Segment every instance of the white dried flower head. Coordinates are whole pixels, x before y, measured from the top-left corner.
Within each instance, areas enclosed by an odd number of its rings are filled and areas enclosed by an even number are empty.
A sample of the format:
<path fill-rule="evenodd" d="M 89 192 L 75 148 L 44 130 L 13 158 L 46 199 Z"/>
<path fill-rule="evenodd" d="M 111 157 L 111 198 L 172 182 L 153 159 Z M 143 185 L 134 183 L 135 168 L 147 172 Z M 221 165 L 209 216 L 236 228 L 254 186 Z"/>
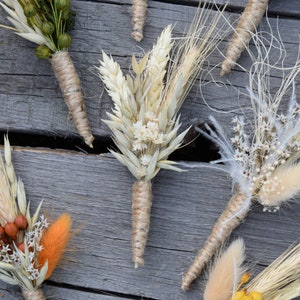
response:
<path fill-rule="evenodd" d="M 288 74 L 283 73 L 288 69 L 283 69 L 282 83 L 273 97 L 270 92 L 270 74 L 273 67 L 279 69 L 279 66 L 271 66 L 266 57 L 263 56 L 262 50 L 265 46 L 260 46 L 257 39 L 258 56 L 252 66 L 249 76 L 250 82 L 248 90 L 253 109 L 253 123 L 246 124 L 241 117 L 233 117 L 233 137 L 228 138 L 216 120 L 212 116 L 210 119 L 215 130 L 207 126 L 210 135 L 206 135 L 219 145 L 221 157 L 219 161 L 226 164 L 235 184 L 239 185 L 241 190 L 250 195 L 270 210 L 276 209 L 280 204 L 290 199 L 300 191 L 299 181 L 300 177 L 300 168 L 298 162 L 300 155 L 299 141 L 300 131 L 300 118 L 299 105 L 296 98 L 294 79 L 300 71 L 300 61 L 297 61 Z M 286 112 L 281 111 L 283 98 L 291 90 L 291 95 Z M 252 127 L 252 134 L 248 135 L 245 126 Z"/>

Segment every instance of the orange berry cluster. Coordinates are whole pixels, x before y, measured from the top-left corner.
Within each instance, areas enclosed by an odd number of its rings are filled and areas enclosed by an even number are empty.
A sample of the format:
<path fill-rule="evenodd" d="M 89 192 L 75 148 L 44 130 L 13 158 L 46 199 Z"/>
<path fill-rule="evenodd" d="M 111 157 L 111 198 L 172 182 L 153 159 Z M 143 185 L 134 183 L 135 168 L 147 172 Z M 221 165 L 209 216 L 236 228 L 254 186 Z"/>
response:
<path fill-rule="evenodd" d="M 17 240 L 17 234 L 18 234 L 20 230 L 25 230 L 28 226 L 28 222 L 26 218 L 23 214 L 19 214 L 15 219 L 14 222 L 7 222 L 4 227 L 0 226 L 0 247 L 4 245 L 10 244 L 14 241 L 15 243 Z M 24 247 L 24 242 L 22 242 L 18 244 L 18 248 L 23 252 L 24 252 L 25 246 Z"/>

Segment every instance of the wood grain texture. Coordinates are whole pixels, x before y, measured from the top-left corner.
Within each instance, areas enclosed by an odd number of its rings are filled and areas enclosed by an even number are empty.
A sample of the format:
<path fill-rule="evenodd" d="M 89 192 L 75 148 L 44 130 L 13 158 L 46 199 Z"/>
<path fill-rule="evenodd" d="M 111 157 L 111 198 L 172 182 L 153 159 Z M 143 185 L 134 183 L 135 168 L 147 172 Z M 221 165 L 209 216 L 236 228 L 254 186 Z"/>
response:
<path fill-rule="evenodd" d="M 119 293 L 123 295 L 133 295 L 153 299 L 201 299 L 203 281 L 197 280 L 191 291 L 184 293 L 180 290 L 180 280 L 183 273 L 203 244 L 213 224 L 225 206 L 231 194 L 231 182 L 223 171 L 212 170 L 205 164 L 186 163 L 182 166 L 188 171 L 183 173 L 161 172 L 153 182 L 153 205 L 149 237 L 145 255 L 145 266 L 135 270 L 131 258 L 131 186 L 133 179 L 126 169 L 108 155 L 95 156 L 53 151 L 28 149 L 14 149 L 13 159 L 17 175 L 21 177 L 25 184 L 28 200 L 34 208 L 43 199 L 43 209 L 52 218 L 65 211 L 72 213 L 75 228 L 81 229 L 73 238 L 61 267 L 54 272 L 51 281 L 57 284 L 51 291 L 61 294 L 59 286 L 70 285 L 95 292 Z M 257 262 L 261 265 L 268 264 L 295 240 L 299 239 L 300 211 L 299 200 L 273 214 L 262 213 L 262 206 L 254 207 L 244 223 L 234 232 L 233 237 L 241 236 L 245 238 L 249 260 Z M 63 299 L 74 299 L 70 290 Z"/>
<path fill-rule="evenodd" d="M 70 50 L 71 55 L 80 76 L 87 106 L 88 114 L 93 131 L 98 139 L 109 134 L 108 127 L 100 120 L 106 117 L 106 112 L 111 110 L 111 101 L 107 95 L 102 84 L 96 75 L 93 66 L 98 65 L 102 49 L 113 56 L 127 72 L 130 67 L 130 60 L 132 53 L 139 53 L 149 50 L 163 28 L 168 24 L 176 24 L 173 35 L 178 36 L 188 27 L 195 11 L 194 7 L 151 1 L 149 7 L 148 20 L 145 29 L 145 38 L 142 43 L 136 44 L 130 37 L 130 3 L 126 2 L 120 4 L 96 2 L 75 1 L 73 6 L 77 13 L 77 20 L 75 29 L 72 33 L 74 41 Z M 0 129 L 16 132 L 39 133 L 46 135 L 65 137 L 77 136 L 74 126 L 68 115 L 67 109 L 48 61 L 37 59 L 33 53 L 34 45 L 15 35 L 10 31 L 0 28 L 0 55 L 1 59 L 0 80 L 0 102 L 4 105 L 0 105 Z M 212 73 L 214 80 L 225 83 L 217 86 L 214 82 L 201 87 L 203 95 L 200 92 L 200 83 L 196 83 L 181 111 L 183 125 L 187 127 L 194 118 L 205 121 L 208 115 L 212 113 L 202 100 L 203 96 L 207 103 L 220 112 L 234 110 L 240 106 L 249 105 L 249 100 L 240 98 L 237 90 L 228 86 L 227 79 L 234 87 L 243 88 L 247 83 L 247 75 L 237 70 L 233 72 L 226 78 L 219 78 L 220 69 L 216 68 Z M 273 29 L 277 29 L 277 24 L 288 52 L 287 63 L 292 65 L 297 56 L 299 36 L 298 36 L 299 20 L 280 19 L 278 20 L 270 18 L 270 23 Z M 211 66 L 220 64 L 222 60 L 220 53 L 215 53 L 209 59 Z M 250 65 L 249 56 L 245 53 L 238 62 L 246 68 Z M 230 35 L 221 45 L 220 49 L 224 54 Z M 233 22 L 240 15 L 225 13 Z M 263 21 L 260 28 L 268 30 L 267 22 Z M 0 19 L 1 24 L 5 22 L 4 15 L 1 10 Z M 224 114 L 216 114 L 217 118 L 222 119 Z M 225 122 L 229 125 L 228 118 L 226 114 Z"/>
<path fill-rule="evenodd" d="M 69 151 L 51 151 L 46 149 L 16 148 L 13 154 L 13 161 L 18 175 L 24 181 L 28 199 L 34 209 L 42 199 L 43 208 L 52 219 L 66 210 L 74 217 L 74 228 L 79 230 L 72 240 L 66 258 L 43 288 L 48 299 L 75 300 L 90 299 L 108 300 L 131 299 L 168 300 L 202 299 L 204 276 L 193 284 L 191 291 L 184 293 L 180 290 L 181 276 L 204 243 L 214 223 L 225 206 L 231 195 L 231 180 L 224 172 L 211 169 L 204 163 L 180 163 L 188 172 L 178 173 L 162 170 L 153 182 L 153 204 L 149 236 L 145 256 L 146 265 L 135 271 L 131 259 L 131 186 L 134 181 L 130 173 L 109 155 L 87 155 Z M 86 1 L 71 1 L 77 13 L 75 30 L 71 33 L 74 41 L 70 52 L 79 73 L 93 131 L 100 142 L 110 133 L 102 121 L 112 104 L 92 66 L 99 64 L 102 49 L 113 56 L 126 73 L 130 68 L 131 53 L 139 54 L 149 50 L 163 28 L 170 23 L 175 24 L 174 35 L 179 36 L 188 27 L 195 12 L 195 0 L 167 3 L 150 0 L 144 40 L 137 45 L 130 37 L 131 29 L 131 0 Z M 10 31 L 0 28 L 0 130 L 66 138 L 78 136 L 70 118 L 48 61 L 39 60 L 33 55 L 34 45 L 16 36 Z M 246 243 L 248 260 L 257 264 L 253 269 L 255 273 L 273 260 L 293 242 L 299 239 L 300 203 L 299 197 L 276 213 L 263 213 L 261 206 L 255 205 L 243 224 L 234 231 L 232 238 L 243 236 Z M 231 117 L 250 106 L 249 99 L 241 95 L 248 83 L 248 76 L 237 67 L 227 78 L 219 78 L 220 67 L 216 67 L 211 74 L 218 83 L 210 82 L 210 76 L 206 77 L 206 84 L 201 86 L 198 80 L 180 111 L 184 129 L 192 123 L 201 123 L 208 120 L 208 115 L 212 114 L 230 131 Z M 292 66 L 298 54 L 300 21 L 298 0 L 271 0 L 270 12 L 275 15 L 292 16 L 278 19 L 270 17 L 269 21 L 275 33 L 278 27 L 287 51 L 286 63 Z M 0 299 L 21 299 L 18 288 L 0 283 Z M 242 10 L 247 0 L 229 0 L 229 7 L 235 11 Z M 216 51 L 208 60 L 211 66 L 222 63 L 222 55 Z M 279 86 L 281 74 L 276 71 L 272 77 L 273 92 Z M 238 62 L 245 68 L 249 68 L 251 62 L 246 52 Z M 233 25 L 240 15 L 229 10 L 225 15 Z M 224 54 L 230 37 L 230 33 L 220 45 L 220 51 Z M 263 19 L 260 28 L 268 31 L 267 20 Z M 0 23 L 8 24 L 1 10 Z M 250 110 L 246 110 L 246 117 L 251 117 Z M 219 4 L 224 4 L 225 0 L 215 0 Z M 203 98 L 210 105 L 211 109 L 204 103 Z M 270 60 L 277 60 L 275 53 Z M 296 90 L 300 89 L 299 78 Z"/>

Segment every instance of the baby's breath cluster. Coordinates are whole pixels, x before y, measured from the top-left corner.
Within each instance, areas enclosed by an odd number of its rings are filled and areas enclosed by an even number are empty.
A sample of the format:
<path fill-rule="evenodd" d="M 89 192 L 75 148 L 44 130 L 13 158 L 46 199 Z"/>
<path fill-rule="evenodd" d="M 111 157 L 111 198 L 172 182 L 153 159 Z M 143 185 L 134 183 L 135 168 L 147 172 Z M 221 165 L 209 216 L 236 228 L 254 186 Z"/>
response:
<path fill-rule="evenodd" d="M 228 139 L 215 119 L 211 117 L 211 120 L 218 132 L 218 135 L 214 134 L 210 129 L 212 139 L 219 144 L 222 157 L 221 161 L 226 162 L 230 167 L 230 171 L 233 178 L 239 185 L 245 193 L 250 195 L 264 205 L 266 210 L 276 210 L 281 203 L 293 197 L 299 191 L 299 187 L 297 183 L 300 179 L 300 167 L 298 163 L 298 159 L 300 155 L 300 114 L 299 105 L 296 100 L 295 91 L 295 87 L 293 84 L 292 91 L 292 95 L 288 104 L 287 113 L 279 112 L 280 101 L 275 97 L 274 101 L 266 100 L 269 97 L 259 98 L 253 91 L 249 91 L 254 107 L 254 120 L 253 124 L 245 124 L 241 117 L 234 117 L 232 130 L 233 132 L 233 137 Z M 288 89 L 286 82 L 287 78 L 284 78 L 281 89 L 284 87 L 286 93 Z M 253 134 L 248 134 L 245 125 L 252 127 Z M 293 78 L 299 70 L 295 67 L 292 71 Z"/>
<path fill-rule="evenodd" d="M 24 38 L 37 44 L 38 45 L 35 50 L 35 54 L 40 58 L 48 58 L 53 54 L 61 50 L 68 48 L 71 44 L 72 40 L 70 34 L 66 32 L 73 26 L 73 17 L 74 13 L 70 10 L 70 0 L 2 0 L 0 4 L 5 11 L 9 14 L 8 19 L 14 26 L 17 34 Z M 8 26 L 0 25 L 4 27 Z"/>

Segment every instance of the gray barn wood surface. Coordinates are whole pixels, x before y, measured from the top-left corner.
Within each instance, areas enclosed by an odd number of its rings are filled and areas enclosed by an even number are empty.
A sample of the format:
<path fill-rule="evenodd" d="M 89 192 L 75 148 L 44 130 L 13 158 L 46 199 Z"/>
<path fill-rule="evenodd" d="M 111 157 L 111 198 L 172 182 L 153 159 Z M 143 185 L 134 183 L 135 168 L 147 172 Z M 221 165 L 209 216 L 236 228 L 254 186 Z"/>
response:
<path fill-rule="evenodd" d="M 145 266 L 135 270 L 131 260 L 131 186 L 134 180 L 129 172 L 108 153 L 101 153 L 110 142 L 108 129 L 101 120 L 111 108 L 111 102 L 95 73 L 93 66 L 98 65 L 102 49 L 113 56 L 121 65 L 125 72 L 129 70 L 132 53 L 139 54 L 150 49 L 161 31 L 167 24 L 175 24 L 174 35 L 180 35 L 188 27 L 195 11 L 197 1 L 149 1 L 148 14 L 143 41 L 138 44 L 130 38 L 131 28 L 131 4 L 130 0 L 92 1 L 72 1 L 73 8 L 77 11 L 75 28 L 72 32 L 73 42 L 70 52 L 80 76 L 91 126 L 96 138 L 95 150 L 91 151 L 85 148 L 77 134 L 64 102 L 48 61 L 36 59 L 33 52 L 35 45 L 0 27 L 0 133 L 8 133 L 14 145 L 13 160 L 17 174 L 24 182 L 28 199 L 34 209 L 42 199 L 44 209 L 52 219 L 65 211 L 72 214 L 76 231 L 63 262 L 43 287 L 47 299 L 79 300 L 88 299 L 94 300 L 149 299 L 153 300 L 202 299 L 205 275 L 195 282 L 190 291 L 184 293 L 180 289 L 181 277 L 203 244 L 212 227 L 231 195 L 231 179 L 223 172 L 207 168 L 209 162 L 200 162 L 202 154 L 197 157 L 197 151 L 208 154 L 213 151 L 206 143 L 197 146 L 191 161 L 184 161 L 188 158 L 183 149 L 175 157 L 187 172 L 179 173 L 162 170 L 153 182 L 153 205 L 150 230 L 145 256 Z M 259 205 L 253 207 L 245 222 L 235 230 L 231 238 L 243 236 L 247 247 L 247 257 L 253 266 L 253 273 L 257 272 L 273 260 L 292 243 L 299 240 L 300 212 L 300 197 L 275 213 L 264 213 Z M 191 120 L 200 123 L 207 121 L 208 115 L 212 114 L 230 129 L 232 116 L 240 111 L 241 107 L 250 107 L 249 100 L 238 93 L 248 85 L 247 75 L 237 67 L 228 77 L 219 78 L 220 66 L 211 71 L 214 79 L 224 83 L 217 85 L 209 81 L 200 89 L 200 83 L 196 83 L 181 110 L 183 128 L 191 126 Z M 272 0 L 269 5 L 270 17 L 262 21 L 261 28 L 268 31 L 268 21 L 276 34 L 278 28 L 288 53 L 286 61 L 290 66 L 295 62 L 299 49 L 300 8 L 299 1 Z M 247 0 L 230 0 L 225 16 L 234 24 Z M 22 299 L 19 289 L 0 282 L 0 299 Z M 222 60 L 221 54 L 217 52 L 210 56 L 210 66 L 219 65 Z M 247 54 L 243 54 L 239 61 L 246 69 L 251 64 Z M 219 46 L 224 54 L 230 34 Z M 275 87 L 281 76 L 275 73 L 272 81 Z M 1 9 L 0 23 L 8 24 Z M 216 0 L 222 6 L 226 0 Z M 299 77 L 297 88 L 300 95 Z M 203 97 L 212 109 L 206 105 Z"/>

